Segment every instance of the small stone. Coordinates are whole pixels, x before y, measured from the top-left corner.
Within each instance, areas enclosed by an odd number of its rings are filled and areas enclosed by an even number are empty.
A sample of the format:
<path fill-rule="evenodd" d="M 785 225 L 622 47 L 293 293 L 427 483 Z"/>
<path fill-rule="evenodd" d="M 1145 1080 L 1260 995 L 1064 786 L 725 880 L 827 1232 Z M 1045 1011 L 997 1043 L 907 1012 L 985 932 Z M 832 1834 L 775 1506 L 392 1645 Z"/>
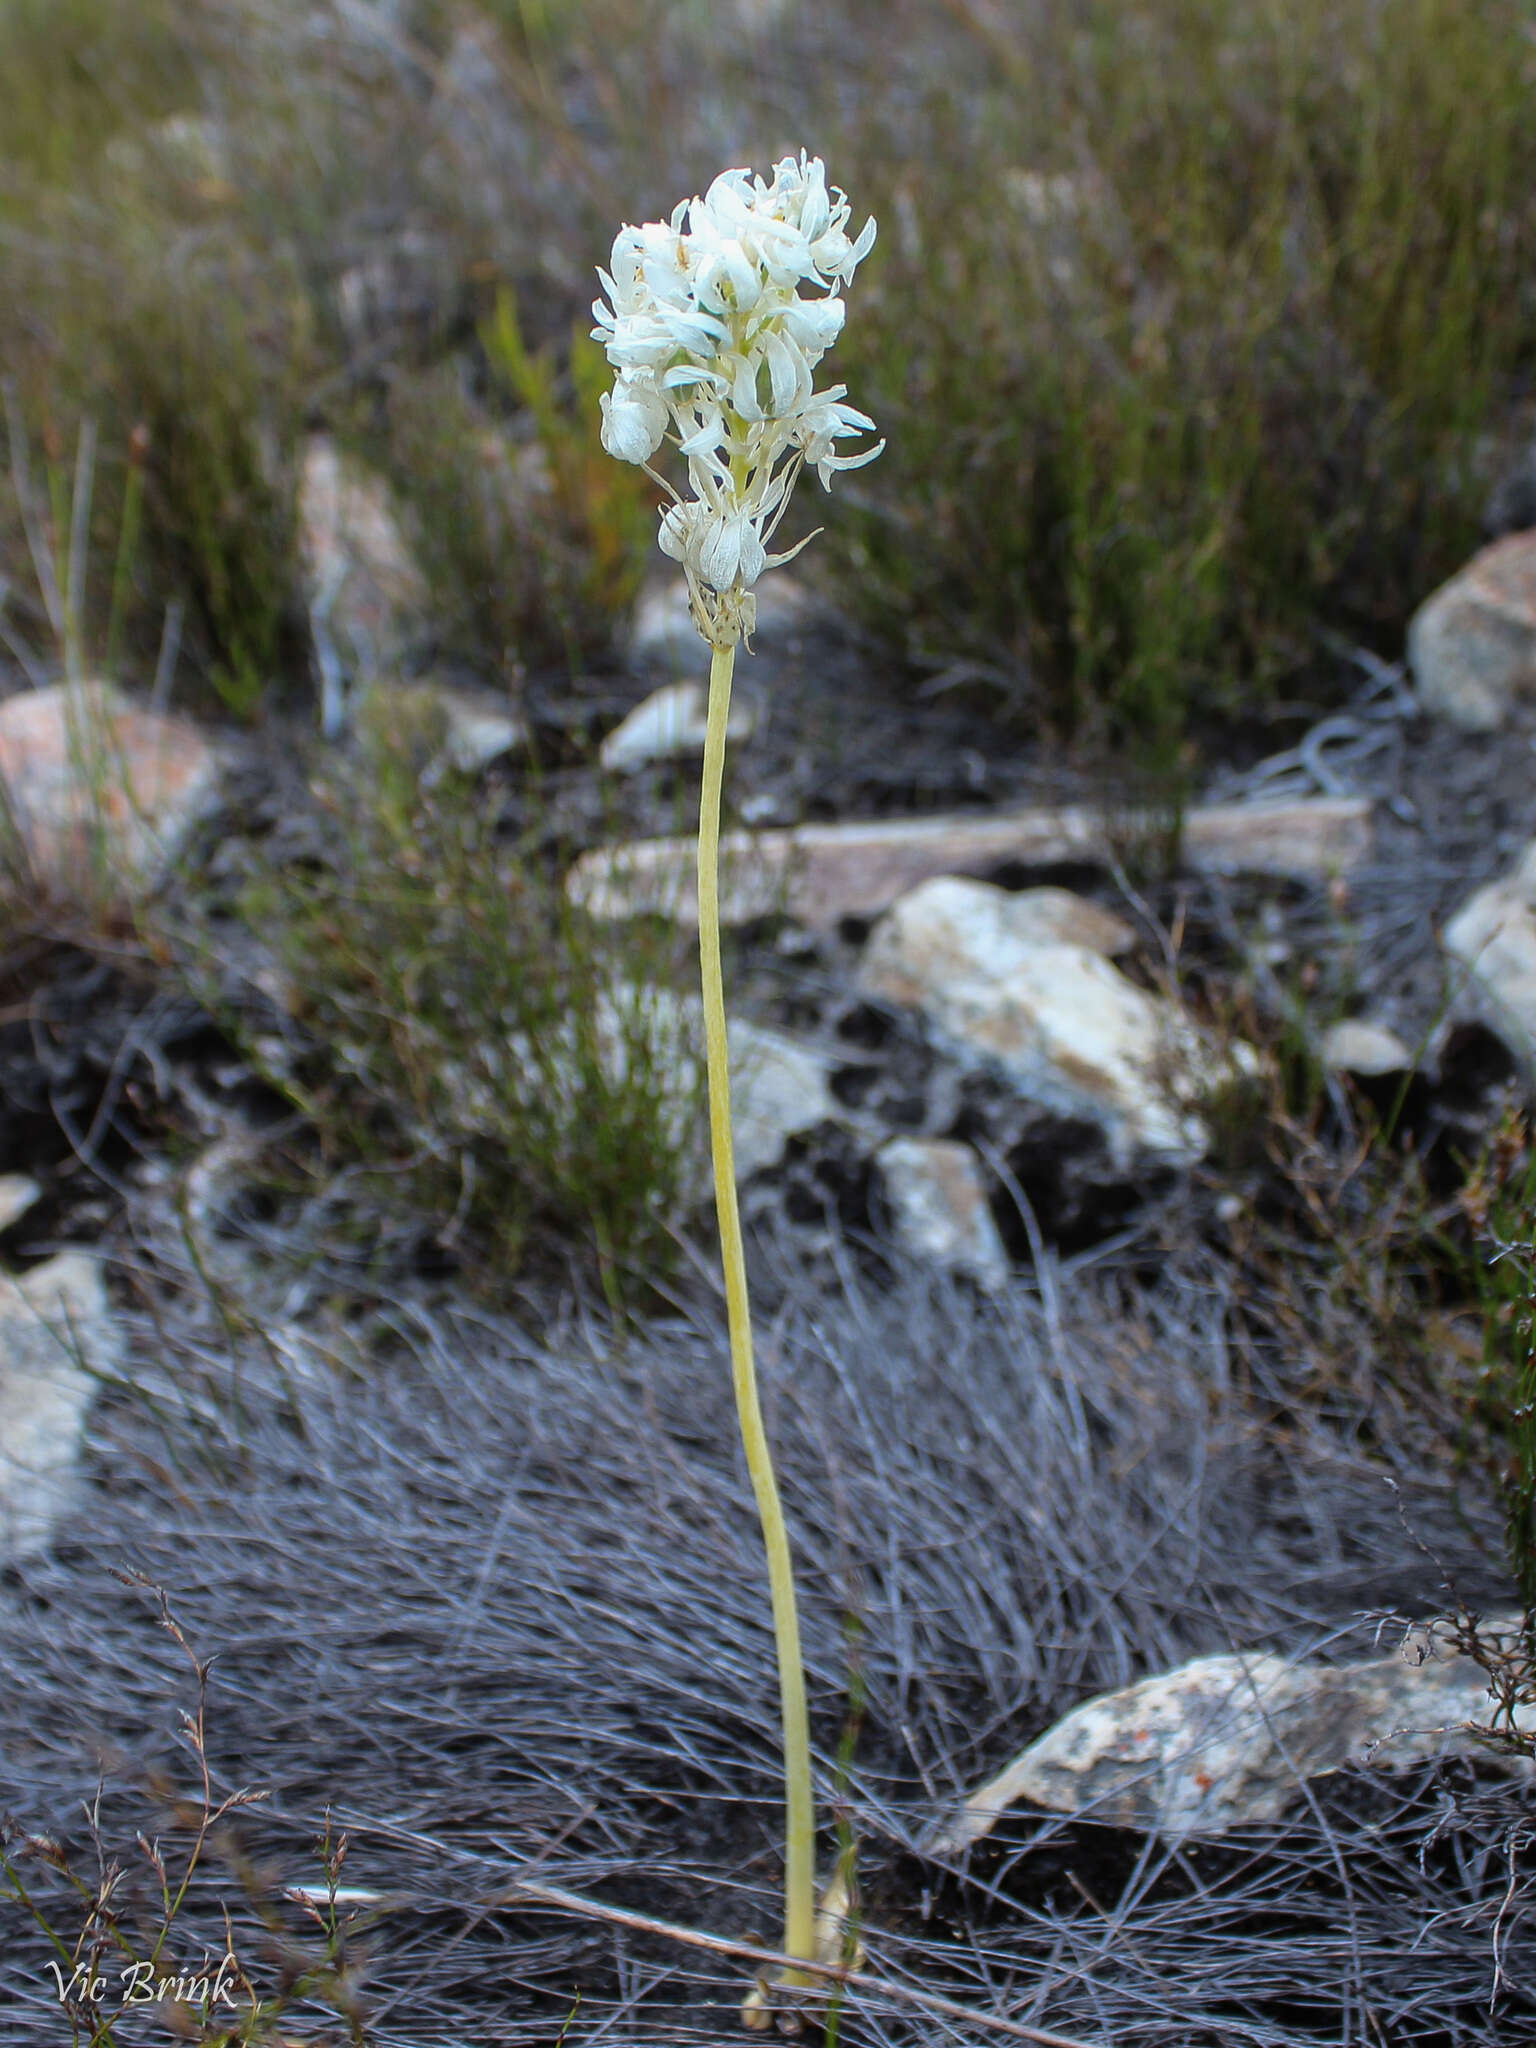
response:
<path fill-rule="evenodd" d="M 0 828 L 8 841 L 13 828 L 20 845 L 3 849 L 8 866 L 19 858 L 23 873 L 45 893 L 83 906 L 119 905 L 160 878 L 193 827 L 218 799 L 218 757 L 193 725 L 176 718 L 137 709 L 110 682 L 86 681 L 24 691 L 0 704 L 0 780 L 6 800 Z"/>
<path fill-rule="evenodd" d="M 897 1244 L 911 1256 L 965 1275 L 990 1291 L 1004 1284 L 1009 1262 L 992 1214 L 979 1161 L 968 1145 L 948 1139 L 896 1138 L 883 1145 L 876 1158 L 892 1213 Z"/>
<path fill-rule="evenodd" d="M 369 718 L 392 730 L 426 728 L 439 740 L 434 762 L 462 774 L 473 774 L 526 744 L 530 733 L 525 723 L 509 705 L 488 694 L 478 694 L 429 677 L 409 682 L 379 681 L 367 690 L 366 709 Z"/>
<path fill-rule="evenodd" d="M 1458 993 L 1457 1011 L 1482 1014 L 1525 1060 L 1536 1060 L 1536 841 L 1531 842 L 1514 872 L 1478 890 L 1447 925 L 1443 943 L 1448 954 L 1468 971 L 1469 983 Z"/>
<path fill-rule="evenodd" d="M 100 1378 L 120 1371 L 123 1347 L 97 1261 L 84 1252 L 68 1250 L 30 1271 L 19 1281 L 0 1277 L 0 1565 L 44 1551 L 75 1493 L 85 1420 Z"/>
<path fill-rule="evenodd" d="M 632 773 L 654 761 L 700 755 L 705 745 L 708 699 L 707 687 L 695 681 L 682 681 L 659 688 L 634 709 L 603 740 L 599 755 L 601 765 L 610 772 Z M 750 705 L 734 694 L 727 723 L 727 739 L 736 743 L 750 736 L 755 723 Z"/>
<path fill-rule="evenodd" d="M 832 1121 L 841 1121 L 842 1112 L 830 1090 L 831 1063 L 817 1048 L 784 1032 L 732 1017 L 727 1021 L 735 1168 L 741 1182 L 778 1164 L 790 1138 Z M 702 1006 L 698 997 L 647 987 L 618 1000 L 601 995 L 596 1008 L 595 1051 L 611 1080 L 624 1082 L 634 1050 L 642 1050 L 649 1079 L 663 1069 L 678 1077 L 675 1105 L 680 1113 L 690 1106 L 690 1079 L 695 1102 L 703 1100 L 705 1055 Z M 457 1112 L 466 1126 L 500 1133 L 505 1118 L 493 1102 L 478 1102 L 467 1079 L 454 1075 L 464 1090 Z M 542 1067 L 546 1078 L 568 1072 L 571 1089 L 579 1087 L 582 1062 L 574 1030 L 552 1060 Z M 514 1067 L 533 1063 L 532 1047 L 515 1035 L 506 1048 Z M 678 1118 L 670 1135 L 685 1151 L 699 1130 Z"/>
<path fill-rule="evenodd" d="M 1324 1066 L 1333 1072 L 1351 1074 L 1363 1078 L 1375 1078 L 1412 1072 L 1415 1065 L 1413 1053 L 1389 1027 L 1364 1019 L 1344 1019 L 1332 1025 L 1324 1035 L 1320 1050 Z"/>
<path fill-rule="evenodd" d="M 829 1063 L 815 1048 L 777 1030 L 735 1019 L 727 1023 L 733 1096 L 734 1157 L 740 1180 L 779 1164 L 789 1139 L 841 1117 L 829 1085 Z"/>
<path fill-rule="evenodd" d="M 0 1175 L 0 1232 L 7 1230 L 39 1200 L 42 1192 L 38 1183 L 28 1177 L 14 1174 Z"/>
<path fill-rule="evenodd" d="M 1536 696 L 1536 532 L 1514 532 L 1483 549 L 1459 573 L 1428 598 L 1411 619 L 1408 636 L 1408 655 L 1423 708 L 1467 732 L 1497 730 L 1515 703 Z"/>

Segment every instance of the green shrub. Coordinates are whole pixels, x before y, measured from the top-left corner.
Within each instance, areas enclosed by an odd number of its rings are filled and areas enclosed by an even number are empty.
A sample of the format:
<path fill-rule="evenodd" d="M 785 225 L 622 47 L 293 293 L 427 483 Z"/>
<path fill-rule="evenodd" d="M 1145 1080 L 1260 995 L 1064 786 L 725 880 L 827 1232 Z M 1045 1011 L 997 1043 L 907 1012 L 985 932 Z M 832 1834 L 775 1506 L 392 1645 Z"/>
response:
<path fill-rule="evenodd" d="M 213 20 L 174 0 L 128 10 L 91 0 L 18 0 L 0 15 L 0 67 L 7 81 L 7 150 L 0 178 L 0 359 L 49 468 L 69 462 L 82 421 L 99 433 L 89 585 L 101 616 L 79 620 L 84 642 L 151 673 L 167 604 L 178 603 L 190 665 L 235 709 L 250 710 L 278 664 L 281 625 L 291 592 L 292 498 L 277 455 L 302 351 L 282 262 L 243 233 L 232 187 L 209 175 L 210 129 L 201 122 L 201 63 L 210 55 Z M 7 560 L 15 554 L 15 521 L 0 508 L 0 537 Z M 116 546 L 126 524 L 135 529 L 127 556 Z"/>
<path fill-rule="evenodd" d="M 1031 10 L 963 7 L 985 62 L 864 131 L 857 190 L 882 187 L 877 309 L 840 343 L 839 367 L 891 439 L 876 480 L 831 500 L 833 530 L 876 619 L 900 621 L 911 653 L 928 666 L 965 663 L 1052 724 L 1166 742 L 1192 717 L 1257 704 L 1304 673 L 1323 626 L 1397 653 L 1408 612 L 1472 542 L 1487 481 L 1471 455 L 1533 364 L 1536 131 L 1528 116 L 1536 65 L 1530 8 L 1519 0 L 1350 0 L 1265 9 L 1217 0 L 1065 0 Z"/>
<path fill-rule="evenodd" d="M 461 1256 L 469 1277 L 495 1290 L 544 1242 L 575 1239 L 593 1254 L 612 1300 L 667 1268 L 678 1209 L 697 1189 L 697 1076 L 673 935 L 593 925 L 566 903 L 560 861 L 541 849 L 538 820 L 506 842 L 464 778 L 441 767 L 441 723 L 429 704 L 418 715 L 395 698 L 365 709 L 361 759 L 326 771 L 333 854 L 323 868 L 264 872 L 246 888 L 242 918 L 288 991 L 296 1037 L 280 1062 L 260 1029 L 246 1035 L 251 1056 L 314 1124 L 328 1167 L 354 1167 L 361 1190 L 387 1214 L 408 1216 Z"/>
<path fill-rule="evenodd" d="M 572 674 L 608 656 L 655 551 L 655 491 L 642 474 L 618 467 L 601 449 L 599 397 L 610 376 L 601 350 L 578 324 L 558 359 L 553 348 L 533 351 L 524 339 L 511 294 L 504 290 L 481 334 L 491 388 L 483 405 L 471 394 L 467 364 L 451 361 L 394 380 L 389 399 L 387 461 L 401 493 L 418 508 L 424 562 L 448 651 L 499 670 L 563 663 Z"/>

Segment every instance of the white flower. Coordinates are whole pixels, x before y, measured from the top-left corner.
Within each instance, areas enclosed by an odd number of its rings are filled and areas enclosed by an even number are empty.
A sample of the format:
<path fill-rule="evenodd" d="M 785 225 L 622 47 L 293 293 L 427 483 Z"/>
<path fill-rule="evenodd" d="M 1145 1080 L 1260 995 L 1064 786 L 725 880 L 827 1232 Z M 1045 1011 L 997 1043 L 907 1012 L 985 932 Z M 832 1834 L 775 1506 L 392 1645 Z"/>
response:
<path fill-rule="evenodd" d="M 619 459 L 644 464 L 661 444 L 669 418 L 668 404 L 653 382 L 638 375 L 621 374 L 612 393 L 601 395 L 602 428 L 601 441 L 605 450 Z"/>
<path fill-rule="evenodd" d="M 814 368 L 841 331 L 846 311 L 838 290 L 846 286 L 876 237 L 873 219 L 852 242 L 845 231 L 851 210 L 843 193 L 827 187 L 823 164 L 802 154 L 776 163 L 769 182 L 737 168 L 717 176 L 705 196 L 680 203 L 669 222 L 623 227 L 614 242 L 610 269 L 598 271 L 608 300 L 594 303 L 595 332 L 619 376 L 603 403 L 602 445 L 619 459 L 647 465 L 672 427 L 675 444 L 687 462 L 693 498 L 678 498 L 663 510 L 659 540 L 664 552 L 684 565 L 699 630 L 717 646 L 750 632 L 755 609 L 750 590 L 763 571 L 790 558 L 768 549 L 802 463 L 810 462 L 825 489 L 835 472 L 871 462 L 885 443 L 856 454 L 836 453 L 834 443 L 874 431 L 870 418 L 844 403 L 845 386 L 814 390 Z"/>

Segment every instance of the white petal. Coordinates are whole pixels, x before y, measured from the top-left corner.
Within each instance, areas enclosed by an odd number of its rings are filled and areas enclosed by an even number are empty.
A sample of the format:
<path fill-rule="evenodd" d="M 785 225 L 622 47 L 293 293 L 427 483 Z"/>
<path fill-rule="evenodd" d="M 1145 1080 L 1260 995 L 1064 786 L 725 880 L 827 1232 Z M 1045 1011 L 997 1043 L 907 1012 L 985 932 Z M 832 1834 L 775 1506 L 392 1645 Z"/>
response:
<path fill-rule="evenodd" d="M 606 451 L 618 459 L 638 464 L 647 461 L 661 444 L 669 415 L 665 402 L 652 385 L 639 385 L 621 377 L 611 394 L 603 394 L 600 401 L 602 417 L 601 442 Z"/>
<path fill-rule="evenodd" d="M 733 367 L 732 404 L 742 419 L 751 422 L 761 421 L 764 416 L 757 394 L 757 377 L 761 358 L 755 354 L 737 358 Z"/>
<path fill-rule="evenodd" d="M 750 588 L 762 574 L 766 565 L 766 551 L 754 524 L 749 521 L 743 521 L 740 535 L 740 561 L 737 573 L 743 586 Z"/>
<path fill-rule="evenodd" d="M 658 538 L 660 550 L 670 558 L 682 562 L 686 560 L 688 548 L 695 521 L 693 517 L 697 510 L 695 506 L 674 504 L 664 509 L 661 516 Z"/>
<path fill-rule="evenodd" d="M 845 277 L 851 277 L 854 267 L 866 257 L 872 248 L 876 239 L 876 220 L 871 216 L 866 222 L 850 252 L 850 258 L 844 273 Z"/>
<path fill-rule="evenodd" d="M 716 407 L 701 414 L 698 427 L 678 442 L 679 451 L 686 457 L 705 455 L 719 447 L 725 432 L 723 418 Z"/>
<path fill-rule="evenodd" d="M 814 242 L 826 229 L 830 221 L 831 207 L 826 185 L 824 163 L 817 157 L 805 166 L 803 191 L 799 216 L 799 226 L 809 241 Z"/>
<path fill-rule="evenodd" d="M 792 411 L 803 392 L 809 394 L 810 374 L 802 355 L 778 333 L 769 332 L 764 339 L 764 351 L 769 371 L 772 413 L 780 418 Z"/>
<path fill-rule="evenodd" d="M 797 297 L 782 315 L 782 331 L 802 349 L 820 354 L 832 345 L 843 327 L 845 316 L 844 301 L 835 297 L 806 299 Z"/>
<path fill-rule="evenodd" d="M 741 566 L 743 536 L 749 529 L 744 514 L 734 513 L 711 518 L 698 534 L 696 557 L 700 578 L 717 590 L 727 590 L 734 584 Z"/>
<path fill-rule="evenodd" d="M 669 369 L 663 374 L 662 383 L 665 388 L 678 390 L 701 386 L 718 395 L 723 395 L 731 389 L 730 379 L 719 370 L 705 365 L 682 363 Z"/>

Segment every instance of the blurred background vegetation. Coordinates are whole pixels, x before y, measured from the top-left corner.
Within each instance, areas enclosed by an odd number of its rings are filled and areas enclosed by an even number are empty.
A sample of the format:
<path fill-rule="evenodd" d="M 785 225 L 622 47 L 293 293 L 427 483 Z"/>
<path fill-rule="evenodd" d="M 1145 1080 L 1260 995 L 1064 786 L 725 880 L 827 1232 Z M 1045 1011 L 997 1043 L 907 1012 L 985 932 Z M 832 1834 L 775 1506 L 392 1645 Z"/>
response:
<path fill-rule="evenodd" d="M 807 145 L 882 227 L 831 368 L 890 439 L 882 462 L 799 506 L 829 537 L 803 561 L 883 643 L 906 687 L 967 688 L 1021 729 L 1157 754 L 1288 701 L 1326 696 L 1329 635 L 1396 655 L 1408 613 L 1475 543 L 1489 486 L 1530 419 L 1536 351 L 1536 6 L 1521 0 L 1005 0 L 338 0 L 301 9 L 269 0 L 6 0 L 0 11 L 6 142 L 0 165 L 0 362 L 37 449 L 67 464 L 83 417 L 100 435 L 93 532 L 104 556 L 115 546 L 136 429 L 145 473 L 124 667 L 151 672 L 167 603 L 185 611 L 181 696 L 249 711 L 308 684 L 298 601 L 295 483 L 303 434 L 324 428 L 386 470 L 415 508 L 443 646 L 487 677 L 602 665 L 651 549 L 649 507 L 593 456 L 601 360 L 584 337 L 595 272 L 620 221 L 656 217 L 723 168 Z M 20 545 L 16 512 L 0 484 L 0 574 Z"/>
<path fill-rule="evenodd" d="M 197 713 L 313 716 L 300 491 L 310 437 L 323 433 L 394 486 L 425 581 L 431 658 L 508 693 L 602 694 L 655 551 L 653 485 L 600 451 L 597 405 L 609 371 L 589 332 L 596 276 L 619 223 L 660 217 L 722 169 L 809 147 L 881 229 L 829 368 L 889 440 L 878 465 L 800 495 L 794 517 L 827 533 L 797 564 L 861 630 L 895 700 L 968 699 L 1016 741 L 1177 770 L 1255 742 L 1352 686 L 1340 645 L 1397 657 L 1410 612 L 1477 544 L 1487 498 L 1536 423 L 1536 0 L 686 0 L 0 0 L 0 383 L 0 661 L 43 681 L 63 666 L 165 691 L 167 619 L 175 620 L 174 704 Z M 604 1271 L 654 1264 L 685 1168 L 674 1100 L 632 991 L 692 981 L 651 935 L 600 934 L 569 918 L 536 800 L 516 835 L 481 832 L 452 783 L 365 815 L 336 763 L 322 853 L 251 878 L 229 917 L 273 944 L 311 1045 L 273 1079 L 340 1157 L 369 1160 L 424 1212 L 511 1268 L 540 1219 L 588 1218 Z M 560 988 L 623 1042 L 633 1102 L 596 1037 L 562 1038 Z M 78 606 L 64 645 L 39 584 L 37 522 Z M 510 1079 L 475 1065 L 508 1032 L 532 1050 Z M 417 787 L 410 733 L 366 770 Z M 418 995 L 448 956 L 465 967 L 429 1016 Z"/>

